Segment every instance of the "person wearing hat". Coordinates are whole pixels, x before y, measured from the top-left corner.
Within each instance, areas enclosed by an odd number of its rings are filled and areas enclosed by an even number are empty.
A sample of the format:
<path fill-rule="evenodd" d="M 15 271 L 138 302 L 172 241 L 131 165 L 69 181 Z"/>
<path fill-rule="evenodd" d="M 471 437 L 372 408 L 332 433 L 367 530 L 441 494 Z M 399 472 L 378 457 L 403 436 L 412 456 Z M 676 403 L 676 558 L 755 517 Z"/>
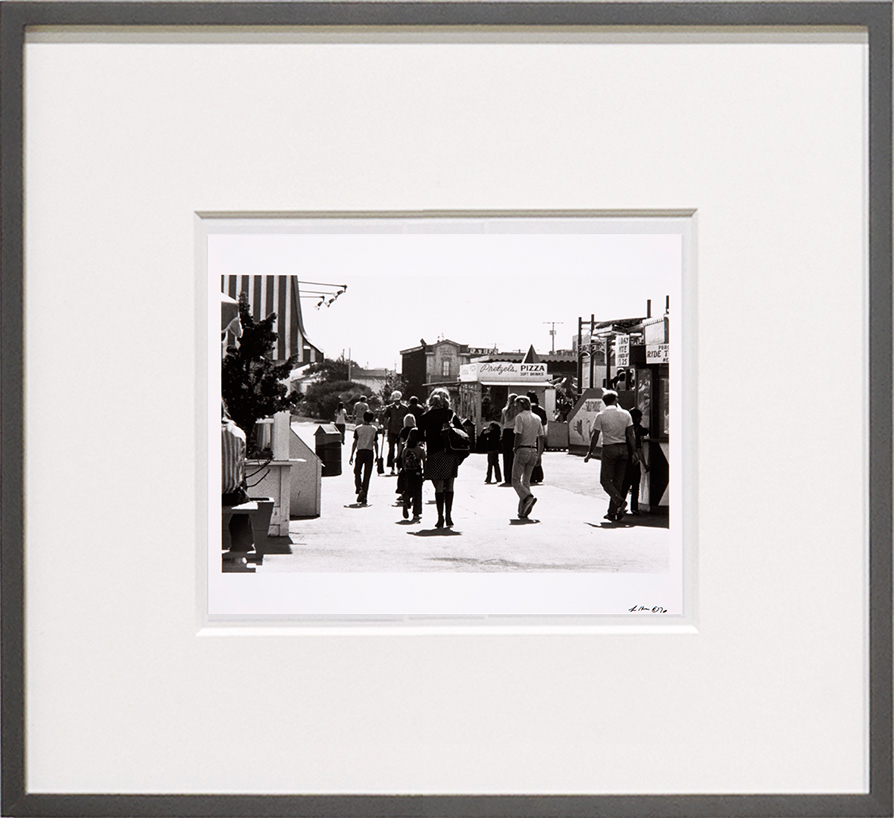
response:
<path fill-rule="evenodd" d="M 533 414 L 539 418 L 542 424 L 545 436 L 547 431 L 547 414 L 544 408 L 540 406 L 538 397 L 535 392 L 531 391 L 526 394 L 531 403 L 531 410 Z M 544 476 L 542 465 L 542 450 L 531 475 L 531 484 L 539 484 L 543 482 Z"/>
<path fill-rule="evenodd" d="M 408 405 L 402 402 L 402 393 L 396 390 L 391 393 L 389 404 L 384 408 L 383 421 L 388 443 L 387 465 L 392 476 L 396 474 L 396 455 L 399 454 L 400 434 L 404 424 L 404 419 L 408 411 Z"/>

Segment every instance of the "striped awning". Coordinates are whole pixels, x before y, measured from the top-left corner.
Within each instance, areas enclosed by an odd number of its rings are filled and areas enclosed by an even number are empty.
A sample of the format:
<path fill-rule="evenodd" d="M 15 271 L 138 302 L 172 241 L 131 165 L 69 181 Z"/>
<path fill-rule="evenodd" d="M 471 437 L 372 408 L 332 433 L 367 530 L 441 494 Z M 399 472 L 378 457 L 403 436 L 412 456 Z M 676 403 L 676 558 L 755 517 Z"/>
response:
<path fill-rule="evenodd" d="M 236 300 L 241 292 L 247 292 L 253 320 L 261 321 L 274 311 L 277 316 L 274 328 L 278 335 L 273 357 L 280 362 L 295 355 L 296 366 L 323 361 L 323 353 L 307 340 L 303 325 L 298 276 L 270 275 L 221 276 L 221 291 Z"/>

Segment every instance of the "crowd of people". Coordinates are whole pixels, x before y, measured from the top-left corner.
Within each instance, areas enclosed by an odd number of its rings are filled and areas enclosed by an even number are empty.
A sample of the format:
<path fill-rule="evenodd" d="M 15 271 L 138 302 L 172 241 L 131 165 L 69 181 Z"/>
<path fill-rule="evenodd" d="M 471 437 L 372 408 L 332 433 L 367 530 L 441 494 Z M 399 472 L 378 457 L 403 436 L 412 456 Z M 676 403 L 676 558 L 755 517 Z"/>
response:
<path fill-rule="evenodd" d="M 435 388 L 424 407 L 414 396 L 405 404 L 401 391 L 394 391 L 378 419 L 371 410 L 364 395 L 353 405 L 354 432 L 350 455 L 358 506 L 367 506 L 370 482 L 374 467 L 382 475 L 386 467 L 398 477 L 397 490 L 404 519 L 420 522 L 422 515 L 422 491 L 425 480 L 433 483 L 437 513 L 436 528 L 453 528 L 454 485 L 460 465 L 471 450 L 462 421 L 451 408 L 448 390 Z M 510 394 L 498 422 L 491 422 L 482 432 L 487 459 L 486 482 L 513 487 L 518 496 L 517 519 L 527 521 L 537 500 L 531 487 L 544 482 L 542 459 L 547 437 L 547 416 L 533 391 L 524 395 Z M 637 513 L 641 472 L 649 469 L 643 456 L 642 440 L 649 432 L 641 425 L 642 413 L 635 409 L 628 411 L 618 405 L 618 393 L 607 389 L 602 397 L 605 408 L 596 416 L 585 463 L 590 461 L 601 438 L 602 446 L 600 482 L 611 500 L 605 518 L 613 523 L 621 520 L 628 512 Z M 340 403 L 334 420 L 344 436 L 348 410 Z"/>
<path fill-rule="evenodd" d="M 368 504 L 368 490 L 374 462 L 384 474 L 385 460 L 384 450 L 387 442 L 387 465 L 392 475 L 397 475 L 404 515 L 407 519 L 412 506 L 413 522 L 420 522 L 422 513 L 422 487 L 425 480 L 433 482 L 438 516 L 436 528 L 453 527 L 454 480 L 457 476 L 459 465 L 469 452 L 469 446 L 452 445 L 448 427 L 453 427 L 453 436 L 469 441 L 462 423 L 451 407 L 447 389 L 437 388 L 431 394 L 426 407 L 421 406 L 414 396 L 408 404 L 402 403 L 402 392 L 394 391 L 378 425 L 372 425 L 377 418 L 366 407 L 355 430 L 349 462 L 353 466 L 357 503 L 362 506 Z M 383 438 L 381 448 L 378 440 L 380 430 Z M 365 396 L 361 396 L 357 403 L 365 402 Z"/>

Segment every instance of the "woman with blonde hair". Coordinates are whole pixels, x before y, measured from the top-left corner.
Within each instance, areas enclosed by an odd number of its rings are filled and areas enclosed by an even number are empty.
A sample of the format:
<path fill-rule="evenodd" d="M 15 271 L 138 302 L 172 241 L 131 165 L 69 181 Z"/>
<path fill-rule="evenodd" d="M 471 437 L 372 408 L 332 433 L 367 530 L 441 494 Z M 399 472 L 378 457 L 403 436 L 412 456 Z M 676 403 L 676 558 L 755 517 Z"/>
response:
<path fill-rule="evenodd" d="M 429 397 L 428 409 L 419 419 L 419 429 L 425 443 L 426 457 L 424 468 L 424 479 L 432 481 L 435 489 L 435 497 L 438 516 L 436 528 L 453 527 L 452 513 L 454 494 L 454 481 L 458 472 L 458 465 L 462 458 L 447 447 L 442 430 L 445 423 L 450 423 L 462 430 L 462 425 L 451 408 L 449 394 L 445 388 L 436 388 Z"/>
<path fill-rule="evenodd" d="M 515 417 L 520 412 L 516 403 L 518 395 L 510 392 L 505 406 L 501 412 L 502 443 L 503 469 L 504 482 L 500 485 L 507 486 L 512 485 L 511 481 L 514 458 Z"/>

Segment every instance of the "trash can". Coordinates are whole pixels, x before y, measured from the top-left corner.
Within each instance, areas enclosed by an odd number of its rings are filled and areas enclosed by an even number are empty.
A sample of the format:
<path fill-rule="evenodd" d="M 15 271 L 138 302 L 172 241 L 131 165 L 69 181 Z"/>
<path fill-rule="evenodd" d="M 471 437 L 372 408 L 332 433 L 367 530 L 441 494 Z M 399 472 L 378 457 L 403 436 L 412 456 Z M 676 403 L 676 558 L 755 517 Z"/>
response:
<path fill-rule="evenodd" d="M 342 474 L 342 440 L 340 430 L 333 424 L 325 424 L 318 427 L 315 433 L 315 451 L 322 464 L 322 476 L 336 476 Z"/>

